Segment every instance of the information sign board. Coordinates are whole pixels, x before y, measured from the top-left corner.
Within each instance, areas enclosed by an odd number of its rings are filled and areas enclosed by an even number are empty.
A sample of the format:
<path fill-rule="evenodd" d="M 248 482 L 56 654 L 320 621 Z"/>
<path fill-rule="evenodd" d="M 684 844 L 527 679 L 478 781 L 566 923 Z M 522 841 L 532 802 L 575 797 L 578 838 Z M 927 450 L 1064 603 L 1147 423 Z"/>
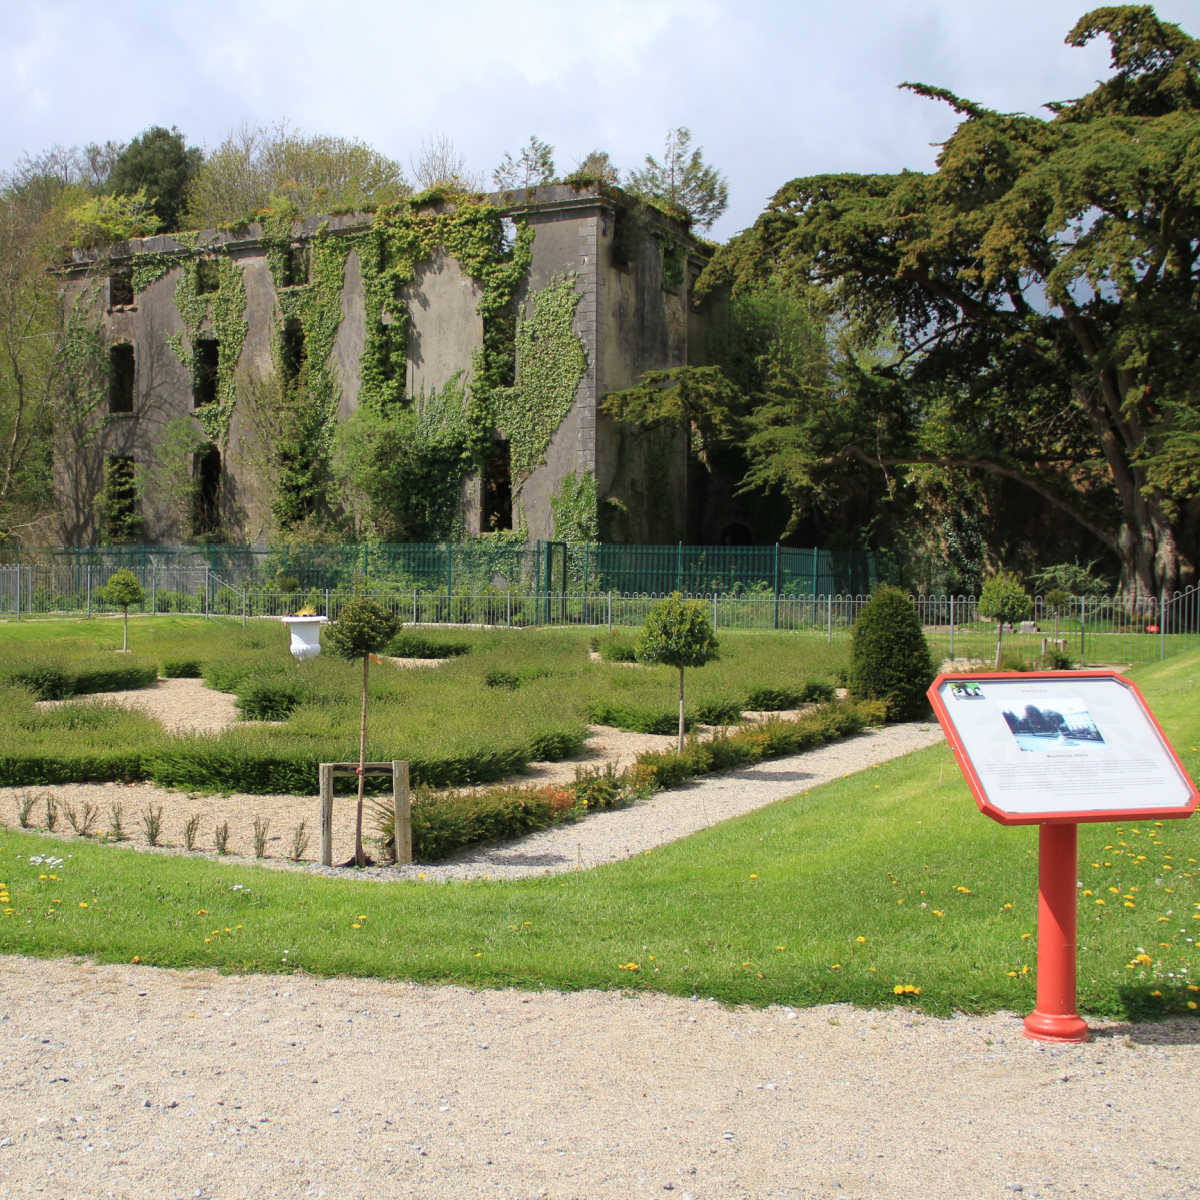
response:
<path fill-rule="evenodd" d="M 1112 671 L 942 674 L 927 693 L 980 809 L 1005 825 L 1090 822 L 1145 818 L 1188 817 L 1196 808 L 1200 796 L 1134 684 Z"/>

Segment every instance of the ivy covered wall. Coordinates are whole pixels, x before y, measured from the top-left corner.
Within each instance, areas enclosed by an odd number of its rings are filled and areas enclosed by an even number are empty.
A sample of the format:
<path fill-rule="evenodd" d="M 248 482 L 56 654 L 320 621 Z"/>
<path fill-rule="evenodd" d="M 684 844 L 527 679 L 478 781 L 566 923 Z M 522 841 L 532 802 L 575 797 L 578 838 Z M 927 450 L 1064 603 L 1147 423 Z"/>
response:
<path fill-rule="evenodd" d="M 377 211 L 302 222 L 283 210 L 239 231 L 147 239 L 131 245 L 132 303 L 104 311 L 105 338 L 134 346 L 138 403 L 119 423 L 121 445 L 136 459 L 162 472 L 162 455 L 177 456 L 179 478 L 190 479 L 203 451 L 208 473 L 219 453 L 221 530 L 229 540 L 325 539 L 351 536 L 444 538 L 501 529 L 532 538 L 552 537 L 557 527 L 589 530 L 622 481 L 621 466 L 597 459 L 596 400 L 634 370 L 611 340 L 629 336 L 605 309 L 616 302 L 629 308 L 640 327 L 670 329 L 672 338 L 639 340 L 635 356 L 668 367 L 680 359 L 677 331 L 687 326 L 685 234 L 625 237 L 615 255 L 620 198 L 607 191 L 558 186 L 527 191 L 520 208 L 501 209 L 493 198 L 424 194 Z M 186 527 L 186 504 L 143 512 L 147 540 L 182 542 L 198 532 Z M 661 505 L 661 497 L 619 496 L 628 509 Z M 195 443 L 163 433 L 191 422 Z"/>

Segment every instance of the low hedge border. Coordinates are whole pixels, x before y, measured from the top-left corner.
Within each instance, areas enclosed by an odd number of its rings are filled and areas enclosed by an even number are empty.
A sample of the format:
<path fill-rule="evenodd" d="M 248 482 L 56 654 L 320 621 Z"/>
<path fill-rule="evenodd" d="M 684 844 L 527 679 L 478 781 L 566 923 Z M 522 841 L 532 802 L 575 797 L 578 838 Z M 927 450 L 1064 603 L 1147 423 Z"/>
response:
<path fill-rule="evenodd" d="M 20 668 L 0 677 L 0 684 L 21 687 L 31 692 L 39 700 L 59 700 L 73 696 L 145 688 L 156 682 L 158 676 L 157 667 L 152 665 L 128 664 L 120 666 L 86 667 L 77 671 L 53 665 Z"/>
<path fill-rule="evenodd" d="M 412 811 L 413 859 L 422 862 L 436 862 L 468 847 L 487 842 L 510 840 L 562 821 L 576 819 L 593 810 L 620 807 L 705 774 L 801 752 L 863 731 L 884 721 L 884 704 L 878 701 L 845 701 L 825 704 L 800 718 L 772 720 L 706 741 L 689 740 L 682 754 L 675 751 L 644 752 L 626 772 L 577 769 L 575 785 L 561 788 L 503 788 L 477 792 L 432 793 L 424 789 L 414 797 Z M 385 851 L 392 845 L 392 813 L 381 804 L 375 814 Z"/>

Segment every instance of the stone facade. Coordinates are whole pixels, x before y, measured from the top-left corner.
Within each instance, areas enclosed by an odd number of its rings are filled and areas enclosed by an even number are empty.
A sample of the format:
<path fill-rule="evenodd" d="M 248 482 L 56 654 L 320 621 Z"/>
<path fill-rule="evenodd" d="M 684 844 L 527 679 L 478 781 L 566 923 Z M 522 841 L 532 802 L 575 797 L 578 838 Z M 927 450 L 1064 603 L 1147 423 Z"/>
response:
<path fill-rule="evenodd" d="M 274 481 L 268 446 L 272 407 L 280 405 L 282 364 L 307 350 L 284 316 L 278 237 L 253 224 L 240 231 L 142 239 L 114 252 L 102 275 L 86 256 L 78 256 L 66 285 L 76 303 L 92 307 L 100 321 L 112 376 L 107 409 L 85 429 L 59 432 L 60 539 L 67 545 L 95 544 L 102 536 L 95 499 L 99 482 L 118 459 L 138 475 L 138 537 L 148 542 L 179 543 L 204 534 L 255 545 L 271 540 Z M 693 303 L 692 291 L 708 252 L 677 223 L 613 189 L 551 185 L 487 198 L 508 218 L 533 230 L 530 266 L 516 297 L 517 318 L 529 317 L 537 295 L 556 280 L 571 278 L 578 300 L 572 324 L 586 361 L 571 409 L 554 431 L 540 464 L 511 484 L 512 510 L 498 524 L 526 528 L 530 540 L 553 538 L 552 501 L 567 474 L 589 474 L 596 480 L 602 536 L 615 541 L 663 542 L 689 539 L 688 452 L 682 433 L 633 434 L 618 427 L 597 409 L 606 393 L 632 385 L 644 370 L 704 362 L 705 311 Z M 485 336 L 481 284 L 442 246 L 417 265 L 398 302 L 406 317 L 405 393 L 436 392 L 455 376 L 469 380 Z M 353 214 L 293 225 L 287 251 L 301 262 L 314 236 L 343 236 L 348 240 L 337 325 L 327 362 L 339 421 L 359 406 L 368 306 L 356 234 L 371 227 L 371 214 Z M 211 304 L 202 321 L 181 312 L 179 281 L 186 264 L 201 259 L 233 265 L 244 290 L 244 328 L 235 359 Z M 234 389 L 219 439 L 201 425 L 197 409 L 212 402 L 217 376 L 234 378 Z M 485 507 L 477 475 L 462 486 L 463 528 L 479 533 Z M 517 388 L 528 365 L 516 361 Z"/>

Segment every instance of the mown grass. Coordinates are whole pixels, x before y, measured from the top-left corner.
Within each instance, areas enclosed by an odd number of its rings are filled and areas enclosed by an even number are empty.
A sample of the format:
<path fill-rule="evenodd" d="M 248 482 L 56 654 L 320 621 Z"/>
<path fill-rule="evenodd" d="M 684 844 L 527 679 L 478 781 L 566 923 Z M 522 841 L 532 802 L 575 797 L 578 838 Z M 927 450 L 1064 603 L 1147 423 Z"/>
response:
<path fill-rule="evenodd" d="M 0 950 L 231 971 L 304 971 L 319 975 L 363 975 L 480 987 L 648 989 L 738 1003 L 912 1005 L 933 1013 L 1032 1008 L 1035 993 L 1037 829 L 999 827 L 978 812 L 947 748 L 937 747 L 857 774 L 622 863 L 584 873 L 506 882 L 378 884 L 142 854 L 121 848 L 6 831 L 0 835 Z M 1200 929 L 1200 821 L 1190 820 L 1080 827 L 1079 1006 L 1086 1014 L 1131 1017 L 1190 1011 L 1200 998 L 1195 941 Z M 1133 672 L 1192 775 L 1200 765 L 1199 656 L 1190 656 Z"/>

